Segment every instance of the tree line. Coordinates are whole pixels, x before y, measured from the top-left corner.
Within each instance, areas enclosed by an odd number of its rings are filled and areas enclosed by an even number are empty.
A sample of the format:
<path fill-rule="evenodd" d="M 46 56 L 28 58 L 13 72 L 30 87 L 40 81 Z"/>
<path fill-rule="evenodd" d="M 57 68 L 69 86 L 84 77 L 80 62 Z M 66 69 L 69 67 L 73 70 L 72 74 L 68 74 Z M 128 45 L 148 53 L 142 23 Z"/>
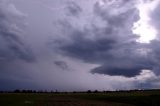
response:
<path fill-rule="evenodd" d="M 94 90 L 80 91 L 75 91 L 69 92 L 65 91 L 51 90 L 52 91 L 44 90 L 25 90 L 15 89 L 17 90 L 9 91 L 0 91 L 0 93 L 55 93 L 56 94 L 63 93 L 67 94 L 68 93 L 105 93 L 120 92 L 128 92 L 128 93 L 132 92 L 136 92 L 151 91 L 160 91 L 160 89 L 145 89 L 147 90 L 141 89 L 127 90 L 123 90 L 109 91 L 107 90 L 106 92 L 105 90 L 103 91 Z"/>

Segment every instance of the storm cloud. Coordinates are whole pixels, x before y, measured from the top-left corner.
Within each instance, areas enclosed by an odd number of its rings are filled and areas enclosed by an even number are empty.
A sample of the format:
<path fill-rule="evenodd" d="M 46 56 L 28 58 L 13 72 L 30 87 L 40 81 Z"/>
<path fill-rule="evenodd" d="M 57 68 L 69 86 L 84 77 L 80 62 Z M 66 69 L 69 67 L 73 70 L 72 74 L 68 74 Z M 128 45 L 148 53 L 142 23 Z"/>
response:
<path fill-rule="evenodd" d="M 81 1 L 75 0 L 1 0 L 0 4 L 0 79 L 0 90 L 29 89 L 37 89 L 66 91 L 87 90 L 106 90 L 129 89 L 138 89 L 143 87 L 145 89 L 156 88 L 160 88 L 160 57 L 159 22 L 159 14 L 160 6 L 159 0 L 151 1 L 153 0 L 79 0 Z M 140 42 L 140 38 L 145 38 L 150 40 L 147 42 Z M 153 28 L 156 32 L 152 34 L 153 30 L 149 30 L 149 28 Z M 150 39 L 150 34 L 157 37 Z"/>
<path fill-rule="evenodd" d="M 84 26 L 83 30 L 72 26 L 72 22 L 68 22 L 70 23 L 70 28 L 67 33 L 70 38 L 70 40 L 65 42 L 61 44 L 58 45 L 61 47 L 59 47 L 63 55 L 65 55 L 69 56 L 73 58 L 77 58 L 84 61 L 85 62 L 89 63 L 93 63 L 101 65 L 101 66 L 91 70 L 91 73 L 96 73 L 112 75 L 124 76 L 129 77 L 133 77 L 139 74 L 140 74 L 141 70 L 147 69 L 149 70 L 153 70 L 156 66 L 157 68 L 157 64 L 153 58 L 148 52 L 152 52 L 152 47 L 147 44 L 143 44 L 135 41 L 138 39 L 138 35 L 133 34 L 132 31 L 133 24 L 138 20 L 139 20 L 139 12 L 136 7 L 133 1 L 127 2 L 123 1 L 120 0 L 123 5 L 118 6 L 114 7 L 118 1 L 114 4 L 105 6 L 105 7 L 101 6 L 97 1 L 93 7 L 93 11 L 94 17 L 91 17 L 91 19 L 95 17 L 100 17 L 100 20 L 102 20 L 105 22 L 105 26 L 102 28 L 103 27 L 98 27 L 96 24 L 88 22 L 89 26 L 89 27 Z M 65 25 L 64 27 L 63 25 L 64 29 L 66 29 Z"/>
<path fill-rule="evenodd" d="M 25 27 L 25 25 L 23 21 L 26 15 L 17 10 L 13 4 L 8 4 L 8 2 L 4 0 L 2 0 L 0 3 L 0 21 L 1 19 L 0 26 L 0 41 L 1 39 L 0 46 L 0 61 L 7 60 L 13 60 L 18 58 L 26 61 L 33 61 L 34 59 L 34 57 L 28 47 L 26 46 L 21 38 L 21 33 L 23 29 L 19 27 Z"/>
<path fill-rule="evenodd" d="M 72 1 L 73 2 L 68 2 L 66 6 L 66 8 L 68 11 L 68 15 L 75 16 L 79 16 L 80 12 L 81 14 L 82 9 L 79 5 Z"/>

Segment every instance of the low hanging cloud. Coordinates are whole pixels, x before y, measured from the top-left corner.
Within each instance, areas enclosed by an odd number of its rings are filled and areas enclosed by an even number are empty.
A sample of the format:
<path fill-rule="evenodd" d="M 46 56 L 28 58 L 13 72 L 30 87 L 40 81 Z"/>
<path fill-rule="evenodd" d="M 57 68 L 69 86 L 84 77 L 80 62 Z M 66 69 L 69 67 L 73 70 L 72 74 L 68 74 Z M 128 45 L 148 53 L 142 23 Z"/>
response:
<path fill-rule="evenodd" d="M 13 4 L 6 2 L 8 1 L 2 0 L 0 2 L 0 21 L 1 19 L 0 26 L 0 46 L 0 61 L 6 60 L 10 60 L 21 59 L 29 62 L 34 60 L 34 57 L 30 49 L 25 44 L 21 38 L 22 27 L 25 27 L 24 19 L 26 15 L 17 10 Z"/>
<path fill-rule="evenodd" d="M 72 1 L 68 2 L 67 3 L 67 7 L 66 8 L 68 15 L 74 16 L 78 17 L 76 16 L 80 16 L 79 15 L 82 11 L 82 9 L 79 5 Z"/>
<path fill-rule="evenodd" d="M 96 68 L 91 71 L 92 73 L 107 74 L 113 76 L 115 75 L 120 76 L 132 77 L 140 74 L 141 70 L 145 69 L 152 70 L 153 68 L 146 65 L 147 66 L 136 65 L 138 64 L 132 64 L 132 66 L 127 65 L 122 67 L 122 65 L 117 67 L 118 66 L 111 66 L 113 67 L 105 65 L 104 65 Z"/>
<path fill-rule="evenodd" d="M 89 16 L 90 20 L 94 20 L 95 16 L 99 20 L 104 22 L 104 27 L 99 27 L 96 23 L 88 21 L 82 28 L 74 25 L 84 21 L 83 18 L 77 19 L 77 22 L 67 21 L 66 22 L 71 27 L 69 28 L 64 24 L 61 26 L 65 29 L 68 29 L 67 33 L 64 34 L 71 39 L 67 40 L 63 39 L 63 42 L 59 43 L 57 48 L 59 49 L 61 54 L 65 56 L 82 60 L 87 63 L 99 64 L 100 66 L 93 69 L 90 73 L 96 73 L 109 75 L 114 76 L 118 76 L 133 77 L 140 74 L 142 70 L 146 69 L 147 70 L 151 70 L 156 73 L 158 73 L 157 68 L 159 69 L 159 65 L 156 63 L 160 61 L 156 59 L 158 56 L 156 52 L 158 47 L 153 47 L 154 43 L 160 41 L 153 41 L 149 44 L 144 44 L 137 41 L 138 35 L 133 34 L 132 30 L 133 24 L 139 20 L 139 11 L 136 6 L 137 2 L 121 0 L 119 0 L 113 3 L 107 2 L 102 3 L 96 2 L 92 8 L 93 12 L 92 16 Z M 83 17 L 83 15 L 79 16 Z M 86 11 L 81 11 L 84 12 Z"/>
<path fill-rule="evenodd" d="M 69 68 L 66 62 L 62 61 L 55 61 L 54 64 L 60 68 L 65 71 L 65 70 L 69 70 Z"/>

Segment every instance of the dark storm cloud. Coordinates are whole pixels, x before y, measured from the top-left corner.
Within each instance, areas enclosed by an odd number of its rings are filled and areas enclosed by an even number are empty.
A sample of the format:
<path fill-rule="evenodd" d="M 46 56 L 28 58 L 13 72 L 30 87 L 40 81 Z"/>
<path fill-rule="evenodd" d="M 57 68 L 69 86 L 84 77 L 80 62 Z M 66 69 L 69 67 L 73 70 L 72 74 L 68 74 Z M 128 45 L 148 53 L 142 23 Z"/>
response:
<path fill-rule="evenodd" d="M 0 75 L 0 85 L 0 90 L 27 89 L 31 89 L 64 90 L 62 91 L 80 90 L 80 91 L 89 89 L 94 90 L 105 90 L 128 89 L 140 88 L 140 84 L 144 83 L 144 86 L 151 88 L 155 86 L 160 86 L 159 80 L 160 60 L 160 43 L 157 39 L 148 44 L 143 44 L 136 42 L 137 36 L 132 34 L 133 23 L 139 21 L 139 12 L 136 8 L 134 3 L 140 0 L 0 0 Z M 156 28 L 159 29 L 159 17 L 158 19 L 159 10 L 157 6 L 156 12 L 151 15 L 153 20 L 152 24 L 156 25 Z M 48 48 L 52 46 L 52 50 Z M 32 52 L 36 55 L 36 59 Z"/>
<path fill-rule="evenodd" d="M 72 42 L 69 43 L 59 48 L 65 51 L 64 52 L 65 54 L 70 56 L 73 57 L 77 58 L 82 59 L 87 62 L 93 61 L 94 62 L 100 61 L 105 57 L 100 57 L 103 56 L 101 55 L 105 56 L 107 55 L 107 51 L 109 51 L 115 44 L 115 40 L 111 39 L 102 39 L 96 40 L 88 39 L 84 37 L 87 33 L 87 32 L 82 33 L 84 32 L 75 31 L 73 34 L 74 34 L 72 38 Z M 103 54 L 104 52 L 104 55 Z"/>
<path fill-rule="evenodd" d="M 151 41 L 153 42 L 150 43 L 150 48 L 152 48 L 152 52 L 150 54 L 150 58 L 151 56 L 154 62 L 155 62 L 155 66 L 154 71 L 158 74 L 160 74 L 160 66 L 159 68 L 160 64 L 159 65 L 160 61 L 160 45 L 159 47 L 160 43 L 160 30 L 159 32 L 160 26 L 160 20 L 159 22 L 160 16 L 160 11 L 159 13 L 160 9 L 160 2 L 158 1 L 157 0 L 157 5 L 154 9 L 149 15 L 150 15 L 150 19 L 149 23 L 155 28 L 157 32 L 156 39 Z"/>
<path fill-rule="evenodd" d="M 63 70 L 68 70 L 69 67 L 68 66 L 66 62 L 62 61 L 55 61 L 54 64 L 59 67 Z"/>
<path fill-rule="evenodd" d="M 66 9 L 68 10 L 68 14 L 72 16 L 78 16 L 82 11 L 82 9 L 79 5 L 72 1 L 71 3 L 71 1 L 67 3 L 67 8 Z"/>
<path fill-rule="evenodd" d="M 97 2 L 94 6 L 94 13 L 101 17 L 104 20 L 111 26 L 114 27 L 125 27 L 124 25 L 128 24 L 128 27 L 132 27 L 129 25 L 132 25 L 133 22 L 138 20 L 139 18 L 138 13 L 138 9 L 137 11 L 136 7 L 132 6 L 133 7 L 128 9 L 123 8 L 125 9 L 123 10 L 120 9 L 124 6 L 125 8 L 125 3 L 128 4 L 130 4 L 130 2 L 125 1 L 120 4 L 117 4 L 121 6 L 122 7 L 113 7 L 111 6 L 102 8 Z M 117 9 L 116 13 L 113 9 L 114 9 L 117 8 Z"/>
<path fill-rule="evenodd" d="M 97 3 L 96 2 L 93 8 L 93 10 L 95 17 L 100 17 L 105 23 L 105 27 L 101 28 L 91 23 L 90 27 L 85 27 L 82 29 L 77 28 L 73 26 L 72 27 L 72 22 L 66 22 L 67 24 L 70 23 L 70 29 L 66 28 L 66 24 L 63 24 L 63 27 L 69 31 L 65 34 L 70 37 L 70 41 L 66 41 L 65 39 L 60 43 L 58 48 L 60 49 L 62 54 L 73 58 L 77 58 L 86 62 L 91 63 L 95 63 L 100 64 L 100 66 L 96 68 L 91 70 L 91 73 L 107 74 L 112 76 L 116 75 L 117 76 L 121 75 L 119 76 L 133 77 L 140 74 L 141 70 L 147 69 L 150 70 L 154 70 L 155 72 L 155 67 L 157 67 L 157 64 L 154 57 L 157 50 L 152 50 L 151 43 L 150 45 L 146 44 L 143 44 L 136 42 L 136 38 L 138 38 L 138 36 L 134 35 L 131 30 L 134 22 L 138 21 L 139 17 L 139 12 L 136 7 L 135 8 L 132 1 L 127 1 L 120 0 L 123 5 L 119 5 L 119 7 L 115 7 L 118 9 L 114 11 L 111 9 L 115 9 L 116 8 L 111 5 L 111 6 L 102 7 Z M 151 52 L 147 51 L 149 50 L 153 51 Z"/>
<path fill-rule="evenodd" d="M 113 76 L 117 76 L 115 75 L 120 76 L 118 75 L 122 76 L 131 77 L 138 75 L 140 72 L 140 70 L 147 69 L 152 70 L 152 67 L 150 67 L 146 65 L 142 66 L 144 65 L 141 65 L 133 63 L 132 66 L 127 65 L 123 67 L 121 66 L 114 66 L 116 65 L 112 66 L 103 65 L 101 66 L 96 68 L 91 71 L 92 73 L 107 74 Z"/>
<path fill-rule="evenodd" d="M 160 25 L 160 20 L 159 22 L 160 16 L 160 11 L 159 13 L 160 9 L 160 2 L 159 2 L 153 12 L 150 14 L 151 18 L 150 24 L 154 26 L 157 30 L 158 32 L 158 36 L 157 36 L 159 39 L 160 35 L 160 31 L 159 33 Z"/>
<path fill-rule="evenodd" d="M 34 57 L 32 53 L 28 47 L 26 46 L 25 45 L 19 38 L 16 34 L 12 33 L 5 31 L 7 32 L 2 32 L 1 30 L 1 39 L 4 40 L 5 44 L 5 47 L 7 48 L 2 47 L 4 48 L 0 48 L 0 57 L 8 60 L 13 60 L 17 58 L 24 60 L 30 62 L 28 61 L 33 61 L 34 59 Z"/>
<path fill-rule="evenodd" d="M 8 78 L 2 79 L 4 78 L 0 78 L 0 84 L 3 84 L 3 86 L 0 86 L 0 90 L 7 90 L 5 91 L 9 90 L 22 89 L 38 89 L 34 86 L 37 84 L 28 81 L 20 80 L 15 80 Z"/>
<path fill-rule="evenodd" d="M 1 7 L 0 10 L 0 42 L 1 46 L 0 47 L 0 58 L 4 60 L 13 60 L 18 58 L 29 62 L 34 60 L 34 55 L 33 57 L 32 53 L 29 48 L 25 45 L 23 41 L 20 37 L 21 35 L 20 30 L 22 29 L 19 27 L 23 26 L 19 21 L 23 20 L 24 16 L 21 14 L 17 12 L 19 11 L 14 9 L 16 8 L 14 6 L 10 4 L 11 5 L 4 4 L 7 2 L 0 2 Z"/>
<path fill-rule="evenodd" d="M 120 75 L 128 77 L 132 77 L 139 74 L 141 70 L 146 69 L 153 69 L 153 67 L 154 63 L 148 58 L 144 56 L 142 56 L 138 53 L 139 51 L 136 52 L 135 50 L 140 48 L 143 46 L 137 47 L 140 46 L 136 43 L 127 43 L 121 44 L 112 39 L 103 39 L 95 40 L 87 39 L 79 36 L 77 37 L 73 37 L 74 39 L 71 43 L 67 45 L 66 44 L 60 49 L 62 49 L 64 54 L 69 56 L 73 58 L 78 58 L 86 62 L 103 64 L 105 64 L 92 70 L 91 73 L 95 73 L 112 75 L 112 76 L 116 75 Z"/>
<path fill-rule="evenodd" d="M 159 72 L 160 68 L 160 63 L 159 65 L 160 61 L 160 54 L 159 56 L 160 52 L 160 48 L 159 44 L 160 46 L 160 41 L 158 40 L 153 40 L 150 45 L 150 48 L 152 48 L 152 50 L 149 54 L 150 60 L 153 61 L 154 65 L 153 63 L 154 68 L 154 72 L 157 74 L 160 74 L 160 70 Z"/>

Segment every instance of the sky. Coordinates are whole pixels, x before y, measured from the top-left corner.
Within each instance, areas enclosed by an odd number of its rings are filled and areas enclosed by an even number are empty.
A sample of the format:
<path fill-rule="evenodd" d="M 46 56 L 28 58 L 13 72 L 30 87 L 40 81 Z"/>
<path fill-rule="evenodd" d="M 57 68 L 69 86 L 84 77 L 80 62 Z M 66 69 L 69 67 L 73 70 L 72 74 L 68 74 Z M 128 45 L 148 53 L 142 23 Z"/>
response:
<path fill-rule="evenodd" d="M 78 0 L 4 0 L 0 0 L 0 76 L 0 90 L 28 89 L 43 90 L 75 91 L 94 90 L 119 90 L 142 89 L 155 89 L 160 88 L 160 34 L 159 30 L 160 26 L 160 0 Z"/>

